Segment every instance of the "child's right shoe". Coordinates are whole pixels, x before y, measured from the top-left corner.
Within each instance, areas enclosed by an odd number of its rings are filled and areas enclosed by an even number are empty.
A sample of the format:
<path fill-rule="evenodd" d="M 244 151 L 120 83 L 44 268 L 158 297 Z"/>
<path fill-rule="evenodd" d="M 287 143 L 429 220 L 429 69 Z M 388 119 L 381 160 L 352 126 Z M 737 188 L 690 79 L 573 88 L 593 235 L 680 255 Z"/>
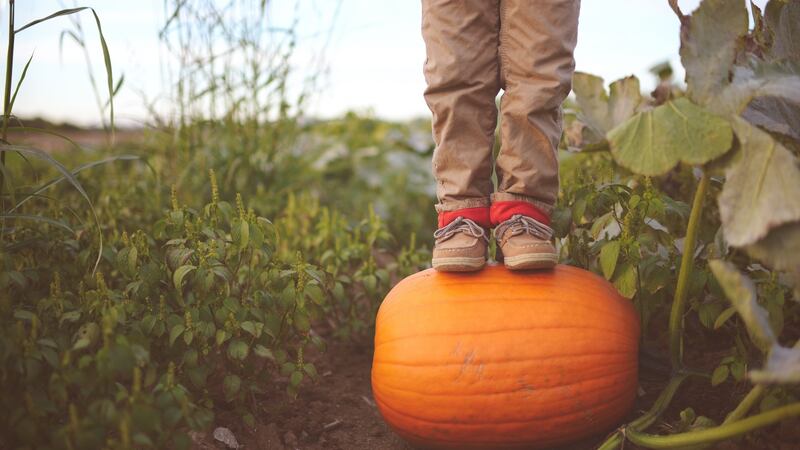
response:
<path fill-rule="evenodd" d="M 432 265 L 435 270 L 448 272 L 467 272 L 481 270 L 486 265 L 488 242 L 488 234 L 486 230 L 472 220 L 460 216 L 449 224 L 439 229 L 434 233 L 435 243 L 432 256 Z"/>

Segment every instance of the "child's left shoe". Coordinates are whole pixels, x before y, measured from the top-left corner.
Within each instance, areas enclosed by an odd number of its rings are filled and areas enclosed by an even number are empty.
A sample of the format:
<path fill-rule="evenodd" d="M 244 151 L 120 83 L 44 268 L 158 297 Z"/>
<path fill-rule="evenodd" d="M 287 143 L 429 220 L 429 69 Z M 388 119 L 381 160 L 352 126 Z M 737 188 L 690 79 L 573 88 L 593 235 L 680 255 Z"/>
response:
<path fill-rule="evenodd" d="M 499 251 L 502 253 L 502 259 L 506 267 L 512 270 L 539 269 L 549 269 L 556 265 L 558 258 L 555 247 L 551 241 L 553 234 L 552 228 L 530 217 L 518 214 L 500 224 L 494 229 Z"/>

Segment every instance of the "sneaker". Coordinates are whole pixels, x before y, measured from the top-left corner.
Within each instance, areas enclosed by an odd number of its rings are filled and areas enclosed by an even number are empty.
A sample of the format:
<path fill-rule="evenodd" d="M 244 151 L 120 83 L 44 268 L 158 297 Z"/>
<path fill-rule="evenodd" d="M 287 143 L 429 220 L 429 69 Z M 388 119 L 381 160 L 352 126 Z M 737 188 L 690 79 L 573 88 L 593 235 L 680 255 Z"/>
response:
<path fill-rule="evenodd" d="M 502 259 L 506 267 L 512 270 L 537 269 L 545 269 L 554 267 L 558 260 L 556 250 L 551 241 L 553 234 L 553 229 L 530 217 L 522 215 L 514 215 L 511 219 L 504 221 L 495 228 L 495 235 L 498 246 L 498 252 L 503 256 L 498 261 Z"/>
<path fill-rule="evenodd" d="M 434 233 L 435 243 L 432 256 L 432 265 L 435 270 L 448 272 L 465 272 L 481 270 L 485 265 L 488 245 L 488 235 L 486 230 L 473 221 L 459 216 L 449 224 L 439 229 Z"/>

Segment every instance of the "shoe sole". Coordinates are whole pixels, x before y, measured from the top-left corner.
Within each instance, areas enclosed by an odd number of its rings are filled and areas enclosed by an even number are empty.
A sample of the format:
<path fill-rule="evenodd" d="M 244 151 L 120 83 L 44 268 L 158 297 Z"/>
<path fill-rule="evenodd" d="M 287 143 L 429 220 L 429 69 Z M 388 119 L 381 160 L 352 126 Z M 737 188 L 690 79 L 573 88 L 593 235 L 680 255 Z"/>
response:
<path fill-rule="evenodd" d="M 432 266 L 435 270 L 445 272 L 469 272 L 481 270 L 485 266 L 486 262 L 485 258 L 481 257 L 451 257 L 447 258 L 436 258 L 432 260 Z"/>
<path fill-rule="evenodd" d="M 511 270 L 545 269 L 553 268 L 558 263 L 558 257 L 556 254 L 542 253 L 536 254 L 526 254 L 509 257 L 510 256 L 506 256 L 502 259 L 506 267 Z"/>

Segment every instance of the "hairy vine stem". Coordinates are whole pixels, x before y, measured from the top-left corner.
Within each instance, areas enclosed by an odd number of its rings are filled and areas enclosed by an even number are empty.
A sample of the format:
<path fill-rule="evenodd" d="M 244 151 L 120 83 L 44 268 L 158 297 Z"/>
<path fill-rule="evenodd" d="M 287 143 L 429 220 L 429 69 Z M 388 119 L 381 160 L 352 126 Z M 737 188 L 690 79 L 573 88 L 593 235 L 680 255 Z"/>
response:
<path fill-rule="evenodd" d="M 690 274 L 694 263 L 694 255 L 696 238 L 705 196 L 710 180 L 708 173 L 704 170 L 694 195 L 692 207 L 687 228 L 687 233 L 683 245 L 683 250 L 675 294 L 670 314 L 669 325 L 670 353 L 673 371 L 681 370 L 682 366 L 683 315 L 685 311 L 685 306 Z"/>
<path fill-rule="evenodd" d="M 647 434 L 634 430 L 627 430 L 626 437 L 634 444 L 648 448 L 659 449 L 682 447 L 699 444 L 707 444 L 724 440 L 739 436 L 756 429 L 796 416 L 800 416 L 800 402 L 797 402 L 740 420 L 731 422 L 712 428 L 664 436 Z"/>
<path fill-rule="evenodd" d="M 640 417 L 633 421 L 620 431 L 616 432 L 601 445 L 597 450 L 609 450 L 618 449 L 629 429 L 630 430 L 641 430 L 645 429 L 654 423 L 666 409 L 680 386 L 690 374 L 680 373 L 673 376 L 650 409 Z"/>
<path fill-rule="evenodd" d="M 734 422 L 745 417 L 752 407 L 762 396 L 766 390 L 765 386 L 760 384 L 754 386 L 740 402 L 734 410 L 727 415 L 722 424 L 726 424 Z"/>

